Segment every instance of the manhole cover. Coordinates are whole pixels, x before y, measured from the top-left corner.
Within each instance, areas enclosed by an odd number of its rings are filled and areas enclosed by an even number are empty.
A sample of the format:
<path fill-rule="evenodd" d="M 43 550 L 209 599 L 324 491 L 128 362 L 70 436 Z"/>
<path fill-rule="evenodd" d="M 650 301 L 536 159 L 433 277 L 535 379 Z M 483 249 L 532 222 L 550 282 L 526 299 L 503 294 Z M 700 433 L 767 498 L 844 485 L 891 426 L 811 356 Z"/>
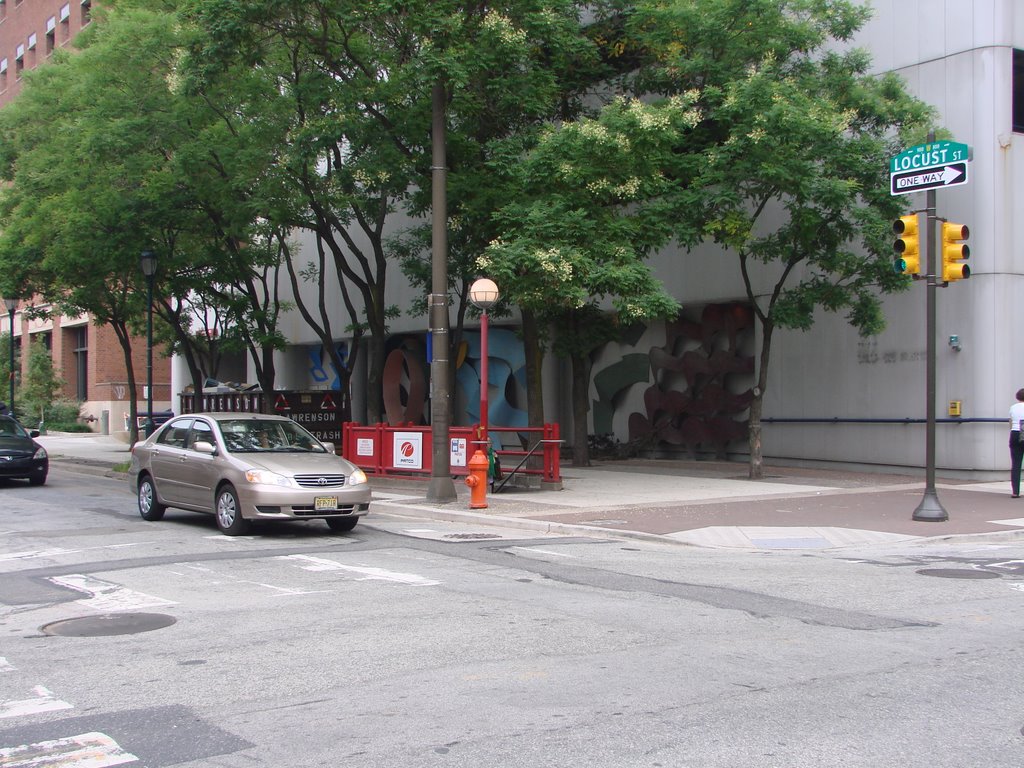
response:
<path fill-rule="evenodd" d="M 95 637 L 134 634 L 160 629 L 174 624 L 177 620 L 169 615 L 150 613 L 117 613 L 62 620 L 45 625 L 40 630 L 49 635 L 71 637 Z"/>
<path fill-rule="evenodd" d="M 944 578 L 963 579 L 988 579 L 999 578 L 1000 574 L 987 571 L 971 569 L 922 569 L 915 572 L 922 575 Z"/>

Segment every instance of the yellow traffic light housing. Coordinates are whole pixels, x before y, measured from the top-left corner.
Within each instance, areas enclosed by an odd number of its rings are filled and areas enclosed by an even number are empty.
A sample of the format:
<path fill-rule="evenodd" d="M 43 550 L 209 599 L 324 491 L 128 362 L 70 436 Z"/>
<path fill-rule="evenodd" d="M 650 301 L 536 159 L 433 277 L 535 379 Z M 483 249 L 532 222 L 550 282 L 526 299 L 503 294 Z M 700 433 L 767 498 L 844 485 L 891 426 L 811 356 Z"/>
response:
<path fill-rule="evenodd" d="M 893 245 L 894 250 L 897 254 L 894 260 L 894 270 L 899 273 L 910 274 L 916 276 L 921 274 L 920 257 L 919 232 L 918 214 L 912 214 L 901 217 L 893 222 L 892 228 L 897 237 Z"/>
<path fill-rule="evenodd" d="M 942 264 L 942 279 L 946 282 L 952 282 L 970 277 L 971 271 L 969 266 L 965 262 L 970 258 L 970 248 L 965 242 L 969 237 L 969 228 L 965 225 L 949 222 L 943 222 L 941 232 L 941 244 L 940 249 Z"/>

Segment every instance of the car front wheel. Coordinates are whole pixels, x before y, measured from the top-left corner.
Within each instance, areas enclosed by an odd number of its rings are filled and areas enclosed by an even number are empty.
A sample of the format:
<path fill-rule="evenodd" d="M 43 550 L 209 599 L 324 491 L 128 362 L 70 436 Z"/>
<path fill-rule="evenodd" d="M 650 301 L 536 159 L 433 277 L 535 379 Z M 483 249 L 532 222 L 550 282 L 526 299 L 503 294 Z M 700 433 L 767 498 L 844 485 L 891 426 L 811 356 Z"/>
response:
<path fill-rule="evenodd" d="M 246 534 L 250 527 L 250 521 L 243 518 L 236 491 L 232 486 L 228 485 L 219 490 L 216 499 L 216 519 L 218 527 L 225 535 L 234 536 Z"/>
<path fill-rule="evenodd" d="M 358 522 L 358 517 L 335 518 L 324 518 L 331 531 L 341 533 L 352 531 Z"/>
<path fill-rule="evenodd" d="M 145 520 L 150 521 L 158 521 L 162 519 L 166 510 L 166 506 L 159 501 L 153 481 L 150 476 L 146 475 L 139 479 L 138 488 L 138 506 L 141 517 Z"/>

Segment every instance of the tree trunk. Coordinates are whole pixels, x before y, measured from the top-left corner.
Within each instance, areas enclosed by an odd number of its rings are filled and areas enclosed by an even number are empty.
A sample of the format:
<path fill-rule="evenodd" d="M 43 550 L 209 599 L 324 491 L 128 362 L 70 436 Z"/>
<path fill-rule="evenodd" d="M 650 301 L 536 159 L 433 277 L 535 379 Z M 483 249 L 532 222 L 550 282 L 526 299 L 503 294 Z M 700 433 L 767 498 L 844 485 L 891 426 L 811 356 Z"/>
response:
<path fill-rule="evenodd" d="M 529 450 L 537 444 L 542 436 L 541 431 L 545 421 L 544 411 L 542 370 L 543 348 L 540 331 L 536 316 L 532 311 L 522 310 L 522 328 L 525 357 L 527 396 L 528 426 L 536 430 L 530 433 L 525 449 Z M 526 467 L 530 469 L 542 469 L 543 453 L 538 449 L 537 453 L 527 462 Z"/>
<path fill-rule="evenodd" d="M 757 380 L 754 390 L 754 397 L 749 410 L 749 446 L 750 456 L 749 479 L 756 480 L 762 479 L 764 474 L 762 450 L 761 427 L 763 400 L 767 380 L 774 323 L 762 319 L 762 338 Z"/>
<path fill-rule="evenodd" d="M 137 395 L 138 391 L 136 384 L 132 355 L 131 340 L 126 324 L 112 321 L 110 325 L 114 331 L 122 350 L 126 373 L 128 389 L 129 415 L 129 447 L 139 440 Z"/>
<path fill-rule="evenodd" d="M 367 353 L 367 384 L 366 397 L 367 423 L 372 425 L 385 421 L 383 405 L 383 371 L 385 363 L 386 341 L 383 330 L 371 329 Z"/>
<path fill-rule="evenodd" d="M 573 466 L 580 467 L 590 466 L 588 436 L 588 414 L 590 409 L 589 392 L 590 375 L 592 366 L 589 355 L 584 352 L 571 355 L 572 375 L 573 446 L 572 458 Z"/>

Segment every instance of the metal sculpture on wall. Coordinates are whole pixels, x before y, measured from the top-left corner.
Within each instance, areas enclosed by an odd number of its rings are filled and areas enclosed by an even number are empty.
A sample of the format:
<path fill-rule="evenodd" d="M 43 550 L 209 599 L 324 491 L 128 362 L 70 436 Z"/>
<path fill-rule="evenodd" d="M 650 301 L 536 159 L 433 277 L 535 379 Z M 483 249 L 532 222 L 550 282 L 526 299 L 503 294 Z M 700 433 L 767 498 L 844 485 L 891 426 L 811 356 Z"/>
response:
<path fill-rule="evenodd" d="M 705 305 L 698 319 L 691 319 L 684 310 L 676 321 L 665 324 L 665 345 L 650 348 L 644 353 L 621 354 L 615 363 L 595 373 L 594 382 L 599 396 L 594 405 L 595 434 L 612 434 L 613 418 L 628 404 L 615 405 L 624 400 L 623 393 L 636 385 L 649 384 L 643 391 L 643 412 L 632 411 L 627 419 L 629 443 L 655 449 L 664 445 L 686 449 L 692 455 L 709 452 L 724 458 L 729 443 L 747 438 L 747 420 L 743 417 L 754 397 L 749 384 L 754 371 L 754 356 L 746 350 L 752 346 L 754 323 L 753 310 L 745 303 Z M 633 347 L 647 328 L 632 328 Z"/>
<path fill-rule="evenodd" d="M 393 426 L 406 424 L 421 425 L 425 423 L 424 417 L 428 397 L 426 344 L 423 337 L 409 335 L 390 338 L 388 344 L 389 350 L 387 354 L 382 378 L 384 411 L 388 424 Z"/>

